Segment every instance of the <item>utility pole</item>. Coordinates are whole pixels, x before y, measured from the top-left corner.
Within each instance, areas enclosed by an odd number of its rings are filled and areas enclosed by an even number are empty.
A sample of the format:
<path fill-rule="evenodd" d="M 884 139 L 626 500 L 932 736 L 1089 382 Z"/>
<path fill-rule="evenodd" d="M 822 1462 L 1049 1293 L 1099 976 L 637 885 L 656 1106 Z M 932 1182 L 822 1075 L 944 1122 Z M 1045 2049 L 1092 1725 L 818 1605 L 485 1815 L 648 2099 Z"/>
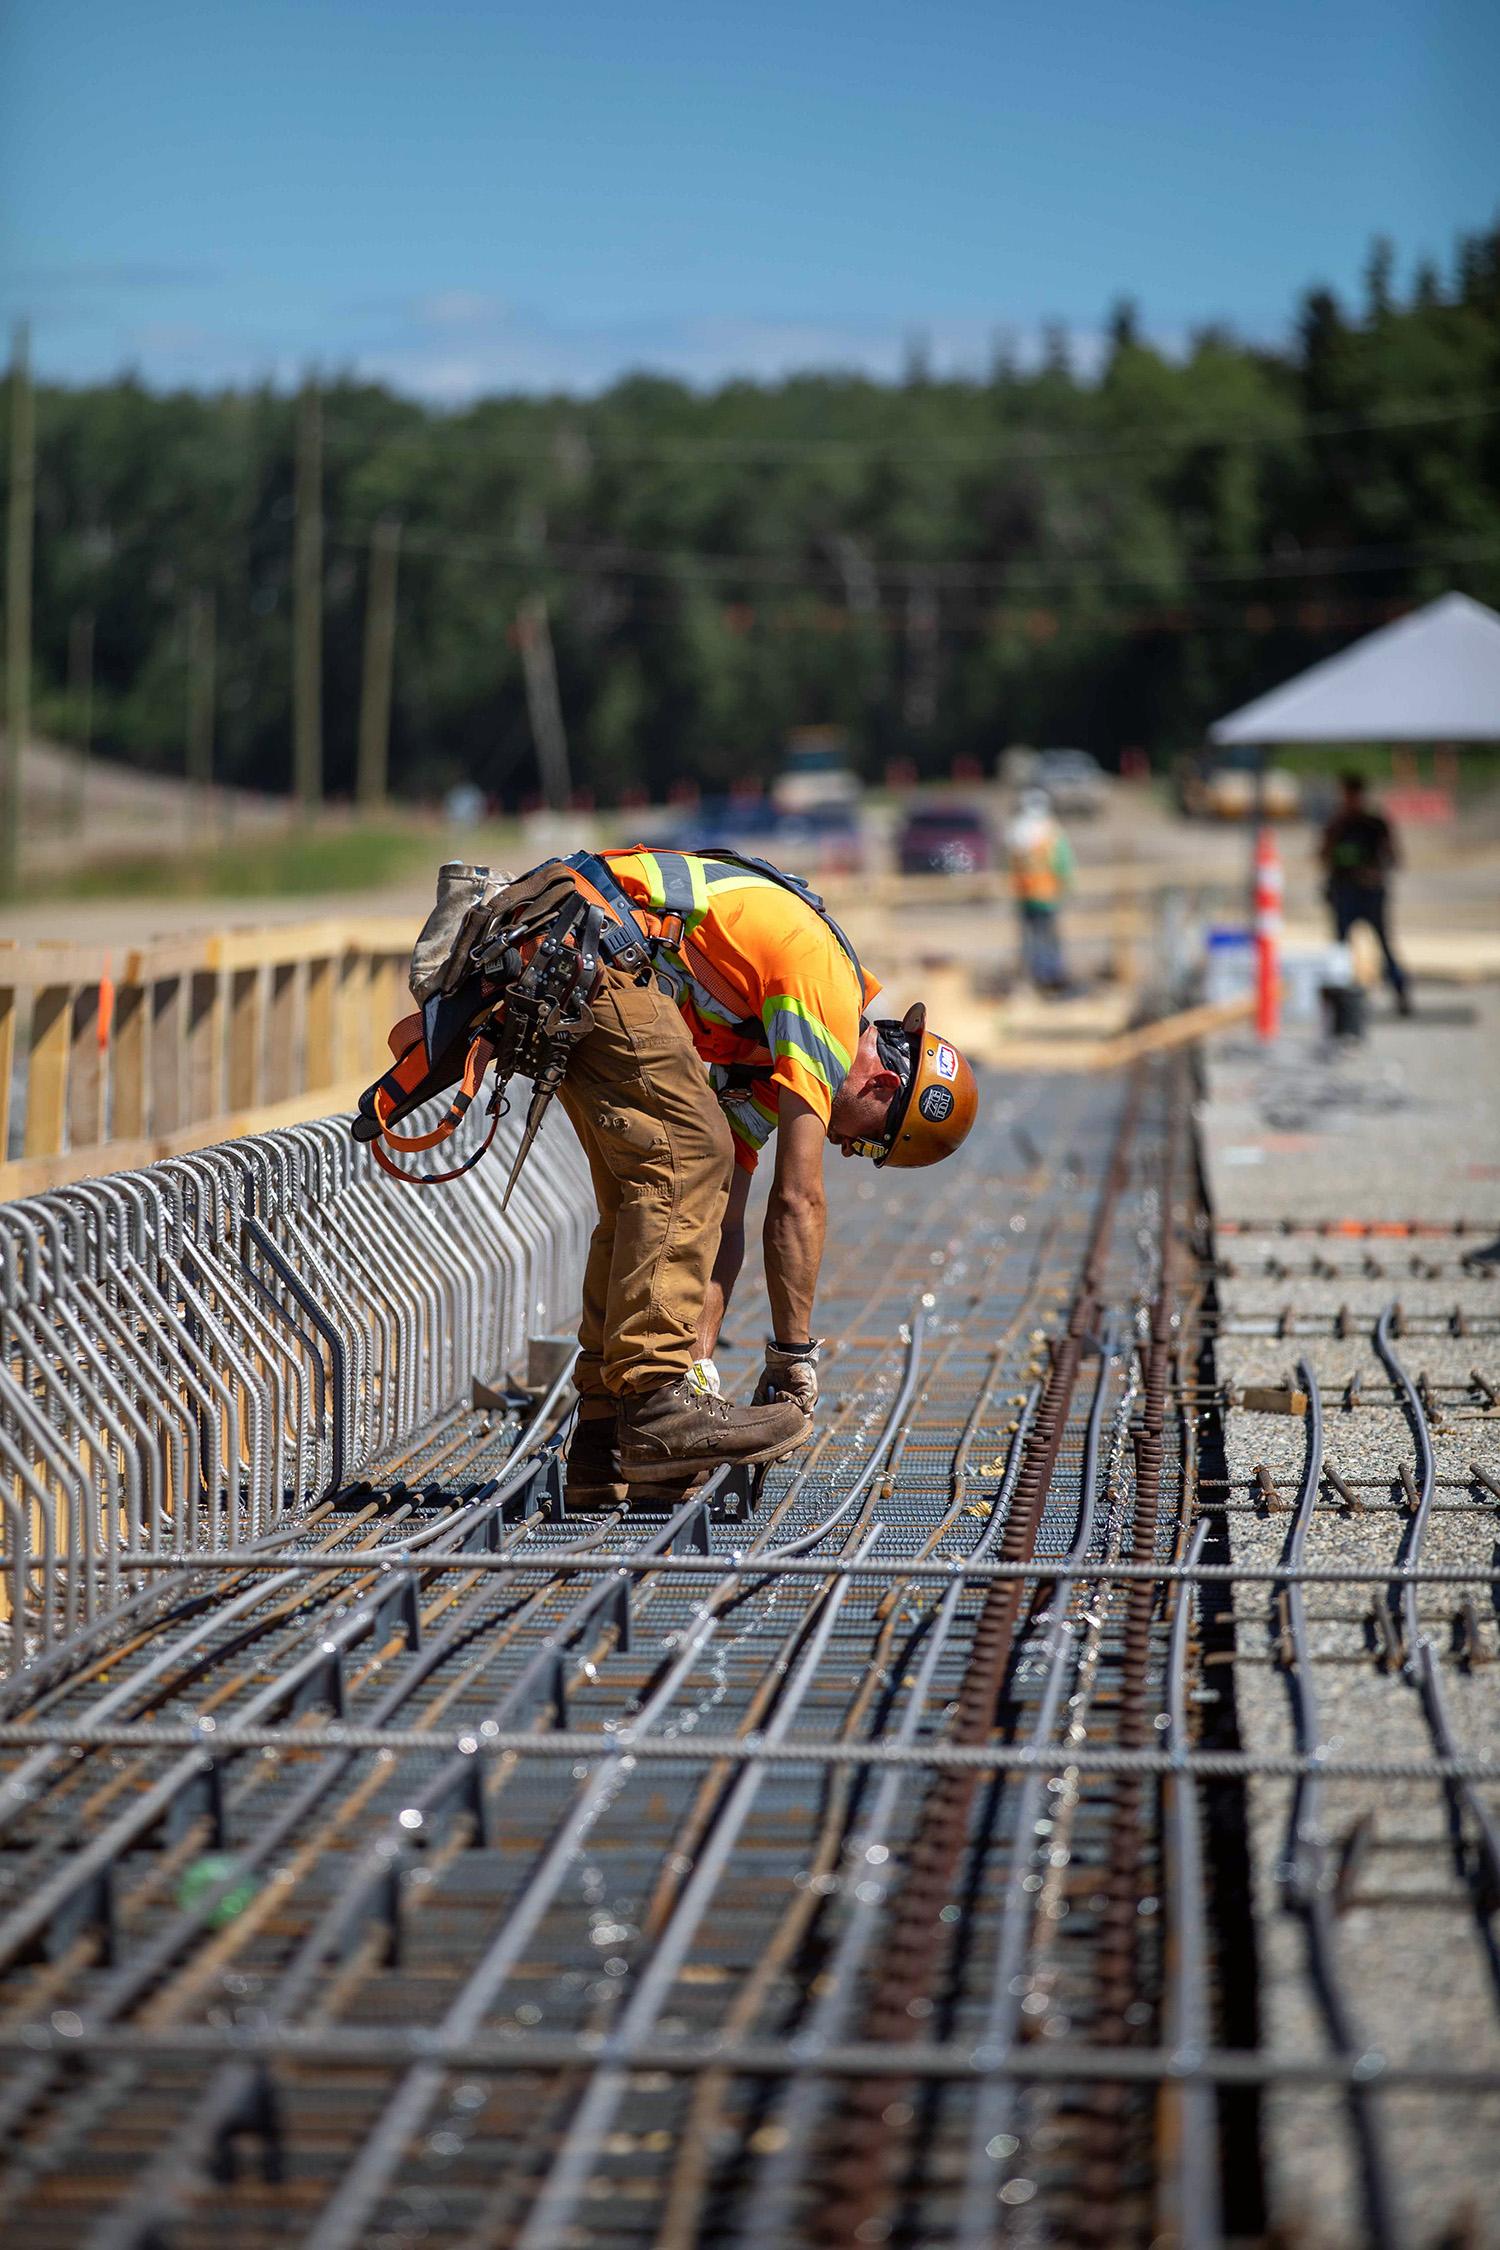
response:
<path fill-rule="evenodd" d="M 214 594 L 208 589 L 194 591 L 188 609 L 188 716 L 186 754 L 187 777 L 190 783 L 189 818 L 192 822 L 203 817 L 212 783 L 216 692 L 216 615 Z"/>
<path fill-rule="evenodd" d="M 388 796 L 389 754 L 400 520 L 385 514 L 375 524 L 371 543 L 364 642 L 357 784 L 357 802 L 363 810 L 377 810 L 385 804 Z"/>
<path fill-rule="evenodd" d="M 6 718 L 3 760 L 0 764 L 0 897 L 14 897 L 19 885 L 22 761 L 30 724 L 31 616 L 35 485 L 34 408 L 29 369 L 29 334 L 26 322 L 17 322 L 13 331 L 11 383 L 11 432 L 5 611 Z"/>
<path fill-rule="evenodd" d="M 317 810 L 324 792 L 321 723 L 322 667 L 322 424 L 320 395 L 313 379 L 307 380 L 299 397 L 296 446 L 293 593 L 294 796 L 303 811 Z"/>
<path fill-rule="evenodd" d="M 566 810 L 570 793 L 569 761 L 545 597 L 538 593 L 521 603 L 517 624 L 529 717 L 537 754 L 543 796 L 550 810 Z"/>
<path fill-rule="evenodd" d="M 75 744 L 74 785 L 70 825 L 73 833 L 81 836 L 85 825 L 87 785 L 93 733 L 93 683 L 95 620 L 92 610 L 75 611 L 69 623 L 69 716 Z"/>

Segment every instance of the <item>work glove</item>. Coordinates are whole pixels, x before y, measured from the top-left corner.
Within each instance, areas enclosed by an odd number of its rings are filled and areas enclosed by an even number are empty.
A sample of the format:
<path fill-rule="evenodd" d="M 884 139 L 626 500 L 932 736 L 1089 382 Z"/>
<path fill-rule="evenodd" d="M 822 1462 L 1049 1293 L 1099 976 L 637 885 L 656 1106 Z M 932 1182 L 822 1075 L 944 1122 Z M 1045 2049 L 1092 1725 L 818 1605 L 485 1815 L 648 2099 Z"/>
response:
<path fill-rule="evenodd" d="M 814 1339 L 805 1345 L 788 1347 L 771 1340 L 767 1343 L 763 1370 L 752 1400 L 752 1404 L 765 1404 L 774 1399 L 790 1400 L 809 1416 L 813 1415 L 819 1395 L 817 1368 L 820 1340 Z"/>

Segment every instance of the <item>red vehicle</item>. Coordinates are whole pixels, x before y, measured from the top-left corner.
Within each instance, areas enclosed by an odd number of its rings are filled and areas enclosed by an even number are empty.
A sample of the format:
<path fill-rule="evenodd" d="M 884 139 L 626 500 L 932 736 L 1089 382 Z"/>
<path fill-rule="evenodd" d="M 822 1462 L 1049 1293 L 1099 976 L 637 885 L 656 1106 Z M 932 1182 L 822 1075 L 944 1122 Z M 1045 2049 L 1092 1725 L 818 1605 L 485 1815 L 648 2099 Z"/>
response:
<path fill-rule="evenodd" d="M 913 874 L 941 873 L 962 875 L 988 871 L 995 863 L 994 842 L 984 811 L 972 805 L 935 803 L 917 805 L 908 814 L 897 836 L 896 856 L 899 872 Z"/>

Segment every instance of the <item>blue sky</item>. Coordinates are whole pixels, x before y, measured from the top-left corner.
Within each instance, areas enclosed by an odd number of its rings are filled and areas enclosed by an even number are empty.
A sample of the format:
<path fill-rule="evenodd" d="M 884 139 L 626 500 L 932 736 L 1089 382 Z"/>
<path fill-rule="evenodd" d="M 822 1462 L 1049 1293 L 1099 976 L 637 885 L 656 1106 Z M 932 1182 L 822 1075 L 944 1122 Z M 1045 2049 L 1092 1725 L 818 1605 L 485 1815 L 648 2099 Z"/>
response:
<path fill-rule="evenodd" d="M 1208 318 L 1268 340 L 1283 333 L 1305 282 L 1354 287 L 1375 231 L 1393 237 L 1404 267 L 1500 209 L 1495 104 L 1500 78 L 1500 10 L 1489 0 L 1004 0 L 776 0 L 527 5 L 431 0 L 8 0 L 0 14 L 0 316 L 30 315 L 39 367 L 76 379 L 133 366 L 155 384 L 294 379 L 306 365 L 364 373 L 442 401 L 507 387 L 590 389 L 644 365 L 703 381 L 824 364 L 894 372 L 915 329 L 940 365 L 982 366 L 998 330 L 1026 350 L 1048 318 L 1069 322 L 1085 347 L 1117 293 L 1138 297 L 1147 329 L 1169 343 Z"/>

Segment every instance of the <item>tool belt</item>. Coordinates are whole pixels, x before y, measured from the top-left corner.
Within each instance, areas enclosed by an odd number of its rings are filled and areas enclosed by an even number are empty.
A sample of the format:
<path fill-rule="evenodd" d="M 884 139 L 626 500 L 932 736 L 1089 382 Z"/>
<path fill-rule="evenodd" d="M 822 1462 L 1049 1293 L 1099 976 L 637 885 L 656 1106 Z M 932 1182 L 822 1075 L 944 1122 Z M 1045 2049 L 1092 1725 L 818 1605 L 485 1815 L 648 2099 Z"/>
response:
<path fill-rule="evenodd" d="M 394 1065 L 361 1096 L 351 1129 L 384 1172 L 411 1185 L 439 1184 L 461 1177 L 484 1156 L 508 1107 L 506 1090 L 513 1076 L 528 1079 L 533 1089 L 524 1128 L 502 1199 L 504 1210 L 551 1101 L 564 1079 L 573 1049 L 593 1026 L 592 1004 L 607 966 L 645 981 L 660 947 L 682 942 L 682 916 L 641 912 L 595 855 L 582 852 L 543 864 L 501 893 L 488 920 L 465 917 L 439 985 L 419 1010 L 402 1018 L 388 1035 Z M 488 1102 L 489 1126 L 480 1144 L 463 1162 L 443 1172 L 407 1171 L 392 1159 L 436 1148 L 454 1136 L 476 1098 L 492 1064 L 496 1079 Z M 436 1126 L 404 1136 L 394 1129 L 413 1112 L 453 1086 L 458 1090 Z"/>

